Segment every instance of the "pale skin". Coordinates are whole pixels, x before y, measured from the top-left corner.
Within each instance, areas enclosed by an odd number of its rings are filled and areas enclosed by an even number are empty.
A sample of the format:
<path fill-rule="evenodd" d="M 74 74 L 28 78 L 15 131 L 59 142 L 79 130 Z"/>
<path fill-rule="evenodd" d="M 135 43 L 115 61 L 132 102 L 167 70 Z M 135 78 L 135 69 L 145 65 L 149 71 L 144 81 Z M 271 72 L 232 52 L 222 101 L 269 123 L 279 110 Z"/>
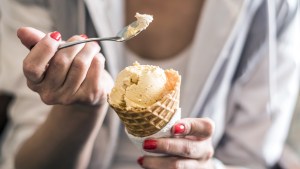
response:
<path fill-rule="evenodd" d="M 104 58 L 99 52 L 100 48 L 98 44 L 93 42 L 79 45 L 57 51 L 59 41 L 54 40 L 49 34 L 45 34 L 33 28 L 19 28 L 18 36 L 23 44 L 29 49 L 34 46 L 26 57 L 23 64 L 24 74 L 27 79 L 29 88 L 38 93 L 41 97 L 42 101 L 53 106 L 48 118 L 33 135 L 22 146 L 16 157 L 16 168 L 45 168 L 86 168 L 89 162 L 92 148 L 106 112 L 107 105 L 106 96 L 113 85 L 112 77 L 104 70 Z M 188 3 L 184 3 L 180 0 L 168 0 L 164 1 L 156 0 L 127 0 L 126 5 L 126 22 L 130 23 L 135 12 L 154 14 L 154 21 L 148 29 L 135 38 L 127 42 L 127 47 L 142 57 L 155 60 L 170 58 L 184 49 L 192 42 L 203 1 L 199 0 L 192 0 Z M 213 169 L 212 158 L 214 150 L 211 141 L 214 125 L 210 119 L 196 118 L 192 119 L 183 119 L 176 123 L 184 126 L 183 132 L 175 134 L 175 127 L 171 130 L 175 137 L 156 139 L 156 148 L 147 151 L 167 154 L 167 157 L 144 156 L 141 167 L 149 169 L 177 169 L 201 168 Z M 84 38 L 80 36 L 74 36 L 66 41 L 78 40 Z M 31 160 L 34 153 L 35 160 Z M 174 34 L 178 36 L 174 40 Z"/>
<path fill-rule="evenodd" d="M 180 0 L 166 0 L 162 1 L 158 0 L 126 0 L 126 22 L 129 23 L 136 19 L 132 17 L 136 12 L 150 14 L 154 16 L 154 21 L 150 24 L 149 28 L 138 36 L 131 40 L 126 43 L 129 48 L 140 56 L 145 58 L 152 59 L 156 59 L 156 60 L 169 58 L 179 53 L 187 47 L 192 42 L 201 12 L 200 12 L 204 3 L 204 0 L 189 0 L 189 2 L 184 2 L 184 3 Z"/>
<path fill-rule="evenodd" d="M 53 39 L 49 36 L 33 28 L 20 28 L 18 31 L 18 36 L 23 44 L 28 48 L 34 46 L 24 60 L 24 73 L 26 77 L 29 88 L 38 93 L 46 104 L 54 105 L 47 119 L 33 135 L 24 144 L 21 148 L 16 157 L 16 168 L 63 168 L 86 168 L 96 136 L 101 126 L 107 107 L 106 96 L 111 89 L 113 82 L 110 76 L 104 69 L 104 58 L 99 52 L 100 48 L 98 44 L 94 42 L 88 43 L 84 45 L 78 45 L 68 49 L 57 52 L 57 48 L 60 42 Z M 67 41 L 79 40 L 84 38 L 78 36 L 74 36 Z M 35 159 L 31 160 L 33 152 Z"/>

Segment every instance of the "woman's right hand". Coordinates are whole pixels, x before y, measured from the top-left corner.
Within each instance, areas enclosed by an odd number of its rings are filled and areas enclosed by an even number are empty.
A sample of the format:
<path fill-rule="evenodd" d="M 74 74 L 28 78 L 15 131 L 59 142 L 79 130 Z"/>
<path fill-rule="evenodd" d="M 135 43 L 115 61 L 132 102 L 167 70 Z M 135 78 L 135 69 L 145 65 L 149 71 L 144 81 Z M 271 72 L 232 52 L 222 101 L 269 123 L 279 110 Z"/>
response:
<path fill-rule="evenodd" d="M 27 79 L 27 84 L 30 89 L 38 93 L 44 103 L 51 105 L 59 104 L 64 105 L 76 104 L 91 105 L 99 105 L 106 100 L 107 95 L 113 85 L 112 77 L 104 70 L 105 59 L 101 53 L 99 53 L 101 47 L 95 42 L 86 43 L 63 49 L 57 50 L 59 45 L 61 42 L 61 36 L 59 32 L 53 32 L 45 35 L 44 33 L 32 28 L 25 27 L 18 30 L 18 37 L 25 46 L 31 50 L 24 60 L 23 65 L 24 74 Z M 73 36 L 67 42 L 81 40 L 85 38 L 84 36 Z"/>

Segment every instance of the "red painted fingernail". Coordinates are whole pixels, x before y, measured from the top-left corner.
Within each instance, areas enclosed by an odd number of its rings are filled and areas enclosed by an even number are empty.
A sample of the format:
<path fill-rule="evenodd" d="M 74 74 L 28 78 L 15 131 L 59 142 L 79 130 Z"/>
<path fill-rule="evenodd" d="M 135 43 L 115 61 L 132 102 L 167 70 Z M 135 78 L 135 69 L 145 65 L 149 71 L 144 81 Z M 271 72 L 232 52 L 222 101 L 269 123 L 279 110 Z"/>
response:
<path fill-rule="evenodd" d="M 184 133 L 185 129 L 185 126 L 181 123 L 179 123 L 175 125 L 174 128 L 174 134 L 180 134 Z"/>
<path fill-rule="evenodd" d="M 89 37 L 85 34 L 81 34 L 80 36 L 85 39 L 87 39 Z"/>
<path fill-rule="evenodd" d="M 142 167 L 143 163 L 144 158 L 143 157 L 139 157 L 137 161 L 139 165 L 140 164 Z"/>
<path fill-rule="evenodd" d="M 55 31 L 51 33 L 50 36 L 51 38 L 57 41 L 61 40 L 61 36 L 60 32 Z"/>
<path fill-rule="evenodd" d="M 143 148 L 148 150 L 152 150 L 157 148 L 157 141 L 155 140 L 145 140 L 144 143 Z"/>

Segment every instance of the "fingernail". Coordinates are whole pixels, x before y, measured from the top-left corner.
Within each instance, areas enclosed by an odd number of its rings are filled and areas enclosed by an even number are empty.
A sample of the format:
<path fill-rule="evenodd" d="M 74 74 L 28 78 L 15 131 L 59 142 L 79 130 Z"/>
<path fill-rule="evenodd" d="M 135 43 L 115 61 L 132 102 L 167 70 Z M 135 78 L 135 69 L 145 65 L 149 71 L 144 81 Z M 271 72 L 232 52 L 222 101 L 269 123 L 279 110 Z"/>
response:
<path fill-rule="evenodd" d="M 85 34 L 81 34 L 80 36 L 85 39 L 87 39 L 89 37 Z"/>
<path fill-rule="evenodd" d="M 139 157 L 137 161 L 138 163 L 138 164 L 142 166 L 143 164 L 143 157 Z"/>
<path fill-rule="evenodd" d="M 184 133 L 185 129 L 185 128 L 184 124 L 180 123 L 179 123 L 175 125 L 174 128 L 174 134 L 180 134 Z"/>
<path fill-rule="evenodd" d="M 50 36 L 51 38 L 57 41 L 61 40 L 61 36 L 60 32 L 56 31 L 55 31 L 51 33 Z"/>
<path fill-rule="evenodd" d="M 157 141 L 155 140 L 145 140 L 144 143 L 143 148 L 147 150 L 152 150 L 157 148 Z"/>

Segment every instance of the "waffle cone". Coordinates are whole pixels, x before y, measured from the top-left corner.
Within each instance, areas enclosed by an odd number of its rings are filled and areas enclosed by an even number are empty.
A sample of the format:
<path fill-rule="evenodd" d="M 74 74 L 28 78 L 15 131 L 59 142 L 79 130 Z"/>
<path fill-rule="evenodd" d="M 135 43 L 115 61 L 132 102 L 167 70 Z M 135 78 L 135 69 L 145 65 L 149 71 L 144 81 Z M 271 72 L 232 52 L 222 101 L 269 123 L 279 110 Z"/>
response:
<path fill-rule="evenodd" d="M 154 134 L 163 128 L 172 118 L 175 113 L 179 107 L 180 87 L 181 81 L 181 77 L 176 71 L 172 70 L 167 70 L 165 71 L 168 81 L 166 85 L 167 91 L 164 95 L 161 100 L 158 101 L 152 105 L 144 109 L 136 109 L 126 110 L 125 108 L 117 107 L 111 105 L 118 115 L 121 120 L 124 124 L 128 133 L 134 136 L 139 137 L 145 137 Z"/>

